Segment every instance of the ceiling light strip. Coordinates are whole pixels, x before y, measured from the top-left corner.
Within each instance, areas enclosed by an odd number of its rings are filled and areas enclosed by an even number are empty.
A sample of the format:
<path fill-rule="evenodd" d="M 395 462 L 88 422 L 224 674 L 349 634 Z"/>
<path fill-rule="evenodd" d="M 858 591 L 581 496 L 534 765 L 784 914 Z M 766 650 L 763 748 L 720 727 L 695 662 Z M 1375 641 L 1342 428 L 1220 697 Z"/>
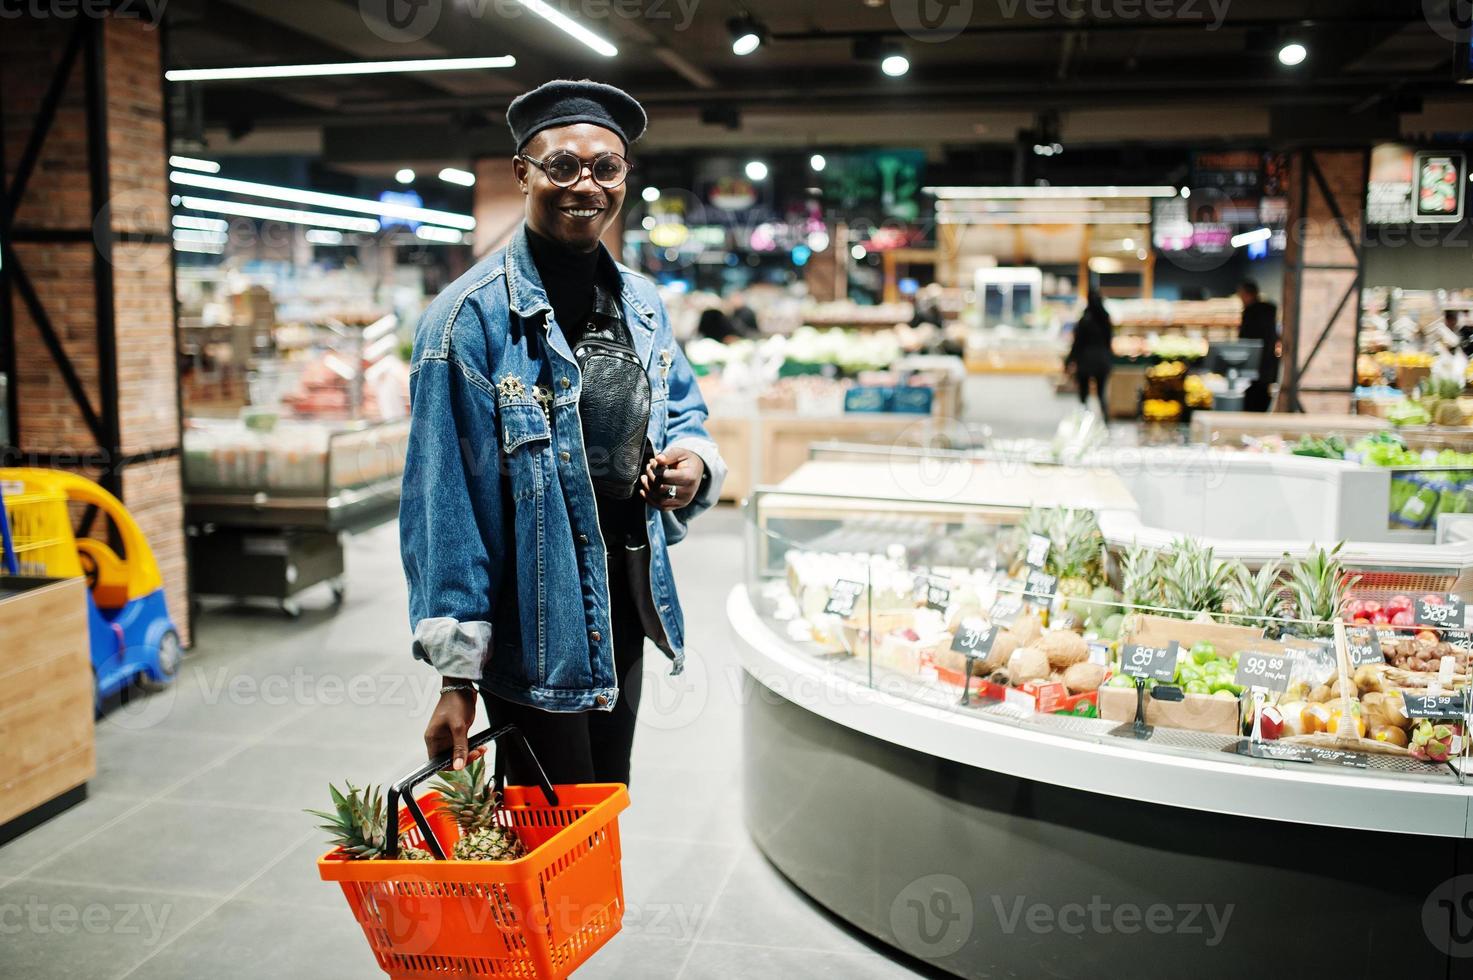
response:
<path fill-rule="evenodd" d="M 615 57 L 619 51 L 613 44 L 586 28 L 543 0 L 517 0 L 525 9 L 549 22 L 604 57 Z"/>
<path fill-rule="evenodd" d="M 970 200 L 992 200 L 1122 198 L 1161 198 L 1178 196 L 1177 187 L 1163 185 L 1131 186 L 1099 186 L 946 186 L 922 187 L 923 192 L 932 194 L 939 199 Z"/>
<path fill-rule="evenodd" d="M 175 183 L 250 196 L 263 197 L 274 200 L 313 205 L 407 220 L 444 225 L 468 231 L 476 228 L 476 222 L 472 216 L 410 206 L 306 190 L 210 176 L 174 170 L 169 179 Z"/>
<path fill-rule="evenodd" d="M 246 80 L 426 72 L 512 68 L 517 62 L 511 55 L 502 56 L 315 64 L 171 70 L 164 74 L 169 82 Z"/>
<path fill-rule="evenodd" d="M 230 201 L 184 196 L 180 202 L 180 206 L 187 209 L 289 223 L 357 232 L 376 233 L 381 225 L 375 219 L 329 214 Z"/>

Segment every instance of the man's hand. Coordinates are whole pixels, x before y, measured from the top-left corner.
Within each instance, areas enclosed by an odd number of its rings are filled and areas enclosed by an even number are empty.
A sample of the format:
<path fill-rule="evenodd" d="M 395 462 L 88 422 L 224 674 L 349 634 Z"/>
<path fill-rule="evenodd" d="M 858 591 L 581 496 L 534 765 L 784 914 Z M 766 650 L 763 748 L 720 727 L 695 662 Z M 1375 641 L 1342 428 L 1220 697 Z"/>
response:
<path fill-rule="evenodd" d="M 474 690 L 465 690 L 442 693 L 432 715 L 424 736 L 428 758 L 433 759 L 453 750 L 452 770 L 461 770 L 471 762 L 485 754 L 485 746 L 472 752 L 468 751 L 468 733 L 475 719 L 477 695 Z M 446 683 L 456 683 L 451 679 L 447 678 Z"/>
<path fill-rule="evenodd" d="M 698 491 L 705 472 L 704 462 L 698 455 L 687 449 L 676 447 L 655 455 L 649 462 L 641 479 L 641 493 L 650 505 L 662 510 L 677 510 L 690 504 Z M 669 497 L 669 490 L 672 486 L 676 493 Z"/>

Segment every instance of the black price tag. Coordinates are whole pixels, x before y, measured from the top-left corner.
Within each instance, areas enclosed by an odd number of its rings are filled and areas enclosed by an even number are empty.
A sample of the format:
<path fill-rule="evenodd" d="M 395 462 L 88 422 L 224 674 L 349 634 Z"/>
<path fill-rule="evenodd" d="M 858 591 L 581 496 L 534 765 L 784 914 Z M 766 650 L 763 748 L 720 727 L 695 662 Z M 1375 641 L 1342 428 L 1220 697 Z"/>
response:
<path fill-rule="evenodd" d="M 1001 627 L 1011 626 L 1017 619 L 1022 610 L 1022 598 L 1015 594 L 1006 594 L 998 597 L 992 608 L 990 616 L 992 623 Z"/>
<path fill-rule="evenodd" d="M 1180 647 L 1178 641 L 1172 641 L 1165 647 L 1154 647 L 1138 644 L 1127 644 L 1122 647 L 1121 654 L 1122 671 L 1126 674 L 1141 679 L 1153 679 L 1160 683 L 1170 684 L 1174 679 Z"/>
<path fill-rule="evenodd" d="M 1441 602 L 1432 601 L 1432 597 L 1424 597 L 1417 600 L 1415 615 L 1415 624 L 1435 628 L 1460 630 L 1465 628 L 1465 603 L 1461 596 L 1450 593 L 1443 597 Z"/>
<path fill-rule="evenodd" d="M 1377 631 L 1368 627 L 1353 627 L 1347 629 L 1347 649 L 1350 668 L 1353 670 L 1367 664 L 1385 664 L 1385 657 Z"/>
<path fill-rule="evenodd" d="M 1468 710 L 1466 692 L 1455 692 L 1436 695 L 1404 693 L 1403 696 L 1408 716 L 1414 719 L 1454 719 L 1462 717 Z"/>
<path fill-rule="evenodd" d="M 1032 532 L 1029 537 L 1026 551 L 1025 564 L 1035 569 L 1044 569 L 1051 547 L 1051 541 L 1048 536 Z"/>
<path fill-rule="evenodd" d="M 853 614 L 858 596 L 864 592 L 864 585 L 858 582 L 840 579 L 835 584 L 824 607 L 824 613 L 847 618 Z"/>
<path fill-rule="evenodd" d="M 1283 642 L 1285 652 L 1292 658 L 1300 658 L 1322 671 L 1336 671 L 1338 667 L 1333 641 L 1326 639 L 1284 637 Z"/>
<path fill-rule="evenodd" d="M 1274 654 L 1258 651 L 1241 651 L 1234 682 L 1242 687 L 1255 687 L 1278 693 L 1284 692 L 1287 688 L 1292 670 L 1292 658 L 1286 654 Z"/>
<path fill-rule="evenodd" d="M 1276 742 L 1250 743 L 1247 752 L 1253 757 L 1269 760 L 1331 765 L 1360 769 L 1368 768 L 1369 757 L 1363 753 Z"/>
<path fill-rule="evenodd" d="M 937 580 L 929 580 L 926 587 L 925 600 L 926 607 L 943 613 L 947 612 L 951 599 L 951 591 L 948 585 Z"/>
<path fill-rule="evenodd" d="M 1025 598 L 1031 602 L 1046 602 L 1053 594 L 1056 589 L 1058 578 L 1035 568 L 1030 570 L 1025 581 L 1024 592 Z"/>
<path fill-rule="evenodd" d="M 951 650 L 969 657 L 981 658 L 989 655 L 1001 628 L 995 624 L 983 626 L 963 623 L 954 635 L 950 646 Z"/>
<path fill-rule="evenodd" d="M 1443 641 L 1466 653 L 1473 653 L 1473 636 L 1467 629 L 1462 630 L 1445 630 L 1442 634 Z"/>

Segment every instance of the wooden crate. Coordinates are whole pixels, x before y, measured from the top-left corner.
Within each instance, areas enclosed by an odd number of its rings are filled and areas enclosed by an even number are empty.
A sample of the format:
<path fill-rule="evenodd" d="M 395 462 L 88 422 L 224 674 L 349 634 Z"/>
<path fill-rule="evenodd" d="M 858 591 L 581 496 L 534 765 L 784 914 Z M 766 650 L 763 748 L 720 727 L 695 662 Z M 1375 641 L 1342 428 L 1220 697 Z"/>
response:
<path fill-rule="evenodd" d="M 78 787 L 95 775 L 94 690 L 89 643 L 86 587 L 83 579 L 51 580 L 0 578 L 0 826 Z"/>

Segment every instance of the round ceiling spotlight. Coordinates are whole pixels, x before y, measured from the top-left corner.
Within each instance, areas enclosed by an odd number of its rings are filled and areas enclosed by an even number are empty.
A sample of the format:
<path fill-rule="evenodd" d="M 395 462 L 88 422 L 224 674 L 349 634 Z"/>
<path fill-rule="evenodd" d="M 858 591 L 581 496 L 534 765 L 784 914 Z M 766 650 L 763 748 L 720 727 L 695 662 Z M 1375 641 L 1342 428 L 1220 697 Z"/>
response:
<path fill-rule="evenodd" d="M 1280 63 L 1285 66 L 1292 67 L 1299 65 L 1306 60 L 1308 52 L 1304 44 L 1297 42 L 1287 42 L 1279 50 L 1277 56 Z"/>
<path fill-rule="evenodd" d="M 748 178 L 753 181 L 761 181 L 766 179 L 769 171 L 767 165 L 763 162 L 758 160 L 748 161 L 745 167 L 745 173 Z"/>
<path fill-rule="evenodd" d="M 886 55 L 881 62 L 881 69 L 888 77 L 903 77 L 910 69 L 910 63 L 908 59 L 903 53 L 897 52 Z"/>
<path fill-rule="evenodd" d="M 767 29 L 748 13 L 728 21 L 728 31 L 730 35 L 732 51 L 736 56 L 745 56 L 751 54 L 764 44 L 768 36 Z"/>

